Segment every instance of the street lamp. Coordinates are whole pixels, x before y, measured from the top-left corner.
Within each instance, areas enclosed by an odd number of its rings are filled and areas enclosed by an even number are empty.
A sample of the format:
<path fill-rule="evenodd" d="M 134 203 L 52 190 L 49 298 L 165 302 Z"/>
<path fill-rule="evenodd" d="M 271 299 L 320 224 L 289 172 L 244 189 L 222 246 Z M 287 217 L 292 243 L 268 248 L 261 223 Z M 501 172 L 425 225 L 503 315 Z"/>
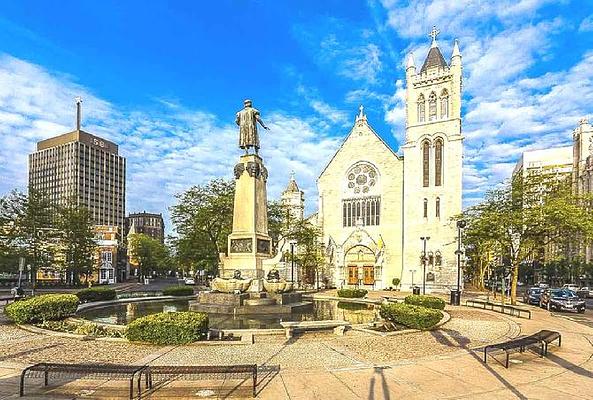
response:
<path fill-rule="evenodd" d="M 424 241 L 423 242 L 423 250 L 422 254 L 423 268 L 423 277 L 422 281 L 423 283 L 423 292 L 422 290 L 423 295 L 427 293 L 425 293 L 426 285 L 426 268 L 427 258 L 426 253 L 427 241 L 431 238 L 427 236 L 425 237 L 420 237 L 420 240 Z"/>
<path fill-rule="evenodd" d="M 294 282 L 294 249 L 297 242 L 295 241 L 297 240 L 290 240 L 289 242 L 291 249 L 291 282 Z"/>
<path fill-rule="evenodd" d="M 457 220 L 458 236 L 458 245 L 457 249 L 455 253 L 457 256 L 457 265 L 458 269 L 457 280 L 457 289 L 460 293 L 461 281 L 461 272 L 460 274 L 461 266 L 461 257 L 462 253 L 461 248 L 461 241 L 462 229 L 464 229 L 466 225 L 466 221 L 464 220 L 459 220 L 458 222 Z"/>

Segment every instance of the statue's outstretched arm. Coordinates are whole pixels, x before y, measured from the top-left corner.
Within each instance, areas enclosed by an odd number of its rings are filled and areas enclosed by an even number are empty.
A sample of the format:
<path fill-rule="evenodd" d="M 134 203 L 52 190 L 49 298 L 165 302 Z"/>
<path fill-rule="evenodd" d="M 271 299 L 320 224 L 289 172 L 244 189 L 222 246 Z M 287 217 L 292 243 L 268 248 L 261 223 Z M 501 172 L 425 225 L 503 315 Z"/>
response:
<path fill-rule="evenodd" d="M 270 130 L 269 127 L 266 126 L 263 121 L 259 116 L 259 114 L 256 119 L 264 129 L 269 130 Z"/>
<path fill-rule="evenodd" d="M 236 121 L 235 121 L 238 126 L 240 126 L 240 118 L 238 112 L 236 116 Z"/>

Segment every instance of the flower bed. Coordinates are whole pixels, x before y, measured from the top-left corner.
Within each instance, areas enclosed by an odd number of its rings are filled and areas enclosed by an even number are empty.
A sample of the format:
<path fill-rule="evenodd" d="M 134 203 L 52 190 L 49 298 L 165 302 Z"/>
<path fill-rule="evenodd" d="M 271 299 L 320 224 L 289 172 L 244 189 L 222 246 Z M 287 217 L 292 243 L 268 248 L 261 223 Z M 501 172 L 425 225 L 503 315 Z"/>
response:
<path fill-rule="evenodd" d="M 207 314 L 194 312 L 165 312 L 151 315 L 139 318 L 128 324 L 126 337 L 131 341 L 139 341 L 165 345 L 188 344 L 205 338 L 208 331 L 209 322 Z"/>
<path fill-rule="evenodd" d="M 75 294 L 80 300 L 83 303 L 99 301 L 105 301 L 114 300 L 116 297 L 116 291 L 108 287 L 103 287 L 99 286 L 81 290 Z"/>
<path fill-rule="evenodd" d="M 409 295 L 404 300 L 406 304 L 414 305 L 434 309 L 440 310 L 444 310 L 446 304 L 444 300 L 440 298 L 434 296 L 422 295 Z"/>
<path fill-rule="evenodd" d="M 363 289 L 353 289 L 345 288 L 337 291 L 337 293 L 338 297 L 349 298 L 361 298 L 365 297 L 368 292 L 367 290 Z"/>
<path fill-rule="evenodd" d="M 46 294 L 14 302 L 5 307 L 4 311 L 8 318 L 17 324 L 36 323 L 46 321 L 59 320 L 75 314 L 79 301 L 78 296 L 71 294 Z"/>
<path fill-rule="evenodd" d="M 432 328 L 434 326 L 442 319 L 443 315 L 439 310 L 432 309 L 420 306 L 402 303 L 393 303 L 391 304 L 383 304 L 380 309 L 380 314 L 382 318 L 395 324 L 404 326 L 410 328 L 424 330 Z"/>

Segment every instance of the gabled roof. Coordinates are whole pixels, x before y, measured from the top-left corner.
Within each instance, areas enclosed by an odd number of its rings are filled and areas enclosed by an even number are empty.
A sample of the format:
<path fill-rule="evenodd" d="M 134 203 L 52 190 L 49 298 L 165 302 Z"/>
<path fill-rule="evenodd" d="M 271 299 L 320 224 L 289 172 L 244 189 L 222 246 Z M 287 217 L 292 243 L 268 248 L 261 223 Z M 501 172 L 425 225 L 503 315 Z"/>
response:
<path fill-rule="evenodd" d="M 430 49 L 422 67 L 420 71 L 422 74 L 428 69 L 434 67 L 439 67 L 444 68 L 448 66 L 438 46 L 434 46 L 430 48 Z"/>

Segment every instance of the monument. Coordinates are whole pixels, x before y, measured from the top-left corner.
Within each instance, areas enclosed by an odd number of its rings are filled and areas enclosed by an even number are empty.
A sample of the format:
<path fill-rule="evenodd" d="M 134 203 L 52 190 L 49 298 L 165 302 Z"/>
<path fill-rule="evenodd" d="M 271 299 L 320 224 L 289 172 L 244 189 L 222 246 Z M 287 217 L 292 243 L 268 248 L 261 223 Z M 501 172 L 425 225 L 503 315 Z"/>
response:
<path fill-rule="evenodd" d="M 272 258 L 272 240 L 268 233 L 267 196 L 266 188 L 268 173 L 262 158 L 258 155 L 260 143 L 257 125 L 269 130 L 262 120 L 259 111 L 253 107 L 251 100 L 245 100 L 243 109 L 237 113 L 236 122 L 239 127 L 239 147 L 245 151 L 234 168 L 235 192 L 232 231 L 228 238 L 227 246 L 227 254 L 220 254 L 219 277 L 212 281 L 212 292 L 201 292 L 196 303 L 191 304 L 191 310 L 219 313 L 245 314 L 250 313 L 268 313 L 279 314 L 292 312 L 294 307 L 308 306 L 312 303 L 302 303 L 300 293 L 292 293 L 294 283 L 281 280 L 277 271 L 269 271 L 266 277 L 262 261 Z"/>

